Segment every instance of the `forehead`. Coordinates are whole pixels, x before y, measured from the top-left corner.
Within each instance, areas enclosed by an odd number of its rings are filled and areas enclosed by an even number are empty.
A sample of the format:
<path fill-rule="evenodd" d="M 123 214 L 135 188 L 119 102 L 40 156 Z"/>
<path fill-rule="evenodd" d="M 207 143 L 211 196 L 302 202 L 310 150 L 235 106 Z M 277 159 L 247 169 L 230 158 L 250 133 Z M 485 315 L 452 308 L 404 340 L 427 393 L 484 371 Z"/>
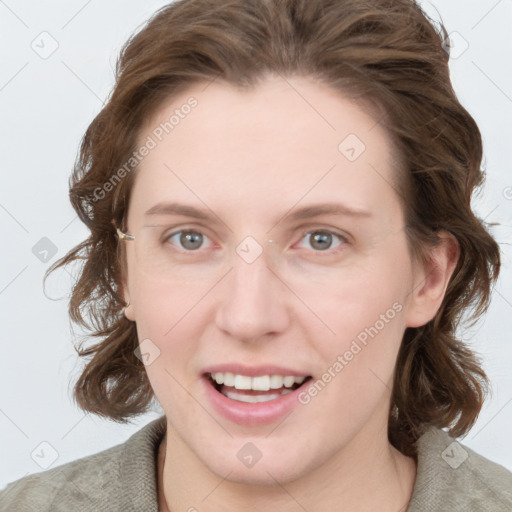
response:
<path fill-rule="evenodd" d="M 309 202 L 344 202 L 355 208 L 365 209 L 372 204 L 388 210 L 396 208 L 397 192 L 393 186 L 397 172 L 393 167 L 393 150 L 389 136 L 375 115 L 336 91 L 307 77 L 282 78 L 273 76 L 267 78 L 252 89 L 243 90 L 221 81 L 196 84 L 167 100 L 145 124 L 139 133 L 139 146 L 151 138 L 155 145 L 138 166 L 133 201 L 146 204 L 185 197 L 197 206 L 200 199 L 218 206 L 231 202 L 236 207 L 256 212 L 276 206 L 289 208 L 303 200 Z"/>

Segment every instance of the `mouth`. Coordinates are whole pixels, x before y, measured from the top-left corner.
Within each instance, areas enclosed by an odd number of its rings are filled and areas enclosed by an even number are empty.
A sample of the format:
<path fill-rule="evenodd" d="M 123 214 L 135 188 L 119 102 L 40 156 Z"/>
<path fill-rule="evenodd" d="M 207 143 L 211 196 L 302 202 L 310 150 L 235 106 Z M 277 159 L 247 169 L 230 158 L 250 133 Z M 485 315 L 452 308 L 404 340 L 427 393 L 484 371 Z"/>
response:
<path fill-rule="evenodd" d="M 251 403 L 258 403 L 274 401 L 292 392 L 305 385 L 312 377 L 308 375 L 300 376 L 272 374 L 255 376 L 250 376 L 225 372 L 216 372 L 214 373 L 207 373 L 205 376 L 212 387 L 219 393 L 231 400 L 240 402 Z"/>

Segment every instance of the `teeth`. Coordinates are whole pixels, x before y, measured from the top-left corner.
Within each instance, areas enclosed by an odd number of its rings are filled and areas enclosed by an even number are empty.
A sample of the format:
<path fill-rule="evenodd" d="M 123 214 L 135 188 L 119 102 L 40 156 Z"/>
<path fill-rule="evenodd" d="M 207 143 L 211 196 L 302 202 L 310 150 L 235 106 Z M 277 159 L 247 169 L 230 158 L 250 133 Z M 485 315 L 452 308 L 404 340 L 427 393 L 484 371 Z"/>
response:
<path fill-rule="evenodd" d="M 227 372 L 228 373 L 224 373 L 223 380 L 224 385 L 231 387 L 233 387 L 235 383 L 235 378 L 234 374 Z M 215 375 L 219 375 L 218 373 Z"/>
<path fill-rule="evenodd" d="M 272 375 L 270 378 L 270 388 L 273 389 L 278 389 L 282 387 L 283 387 L 283 377 L 279 375 Z"/>
<path fill-rule="evenodd" d="M 283 378 L 283 383 L 285 387 L 289 388 L 293 386 L 294 384 L 294 377 L 292 376 L 287 376 Z"/>
<path fill-rule="evenodd" d="M 244 390 L 250 390 L 252 387 L 252 381 L 251 377 L 240 375 L 236 375 L 234 381 L 234 385 L 235 389 Z"/>
<path fill-rule="evenodd" d="M 248 403 L 257 403 L 266 402 L 277 399 L 279 397 L 292 392 L 292 390 L 288 389 L 284 389 L 279 393 L 275 394 L 259 395 L 245 395 L 241 394 L 231 391 L 226 391 L 225 396 L 230 399 Z"/>
<path fill-rule="evenodd" d="M 217 384 L 223 384 L 228 387 L 234 387 L 235 389 L 244 390 L 269 391 L 270 389 L 291 388 L 296 384 L 302 384 L 307 377 L 301 376 L 299 377 L 293 376 L 271 375 L 267 375 L 252 377 L 226 372 L 217 372 L 211 375 L 211 377 Z"/>
<path fill-rule="evenodd" d="M 281 395 L 280 393 L 276 394 L 266 395 L 244 395 L 229 391 L 225 393 L 225 396 L 233 400 L 249 403 L 258 403 L 270 401 L 280 397 Z"/>
<path fill-rule="evenodd" d="M 270 388 L 270 377 L 267 375 L 263 376 L 260 376 L 252 378 L 252 389 L 255 390 L 268 391 Z"/>

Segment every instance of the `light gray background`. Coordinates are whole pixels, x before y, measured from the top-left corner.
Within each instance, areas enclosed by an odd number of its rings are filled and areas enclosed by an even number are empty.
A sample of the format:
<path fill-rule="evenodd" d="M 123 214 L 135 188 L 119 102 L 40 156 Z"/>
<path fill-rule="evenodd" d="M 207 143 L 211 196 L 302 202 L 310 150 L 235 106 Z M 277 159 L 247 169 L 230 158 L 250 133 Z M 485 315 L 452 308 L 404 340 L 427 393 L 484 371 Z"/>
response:
<path fill-rule="evenodd" d="M 43 294 L 42 279 L 46 267 L 88 235 L 68 202 L 68 179 L 82 136 L 113 86 L 113 67 L 122 43 L 165 1 L 88 0 L 31 1 L 0 0 L 0 139 L 1 143 L 0 230 L 0 307 L 2 326 L 0 369 L 0 488 L 16 479 L 102 450 L 126 440 L 131 434 L 162 413 L 156 410 L 125 426 L 84 414 L 72 404 L 70 389 L 80 370 L 67 315 L 67 297 L 71 280 L 65 271 L 48 280 L 47 292 L 50 297 L 64 297 L 61 301 L 50 300 Z M 510 165 L 512 98 L 512 37 L 512 0 L 436 0 L 423 6 L 436 18 L 441 14 L 455 45 L 451 68 L 456 93 L 480 126 L 483 135 L 488 182 L 483 194 L 474 203 L 481 218 L 502 224 L 493 231 L 503 250 L 503 269 L 488 315 L 475 329 L 461 333 L 482 356 L 494 390 L 475 426 L 462 442 L 512 471 L 512 374 L 511 370 L 512 266 L 511 262 L 512 176 Z M 32 248 L 46 236 L 58 251 L 46 262 L 39 261 Z M 58 43 L 58 47 L 52 55 L 45 55 Z"/>

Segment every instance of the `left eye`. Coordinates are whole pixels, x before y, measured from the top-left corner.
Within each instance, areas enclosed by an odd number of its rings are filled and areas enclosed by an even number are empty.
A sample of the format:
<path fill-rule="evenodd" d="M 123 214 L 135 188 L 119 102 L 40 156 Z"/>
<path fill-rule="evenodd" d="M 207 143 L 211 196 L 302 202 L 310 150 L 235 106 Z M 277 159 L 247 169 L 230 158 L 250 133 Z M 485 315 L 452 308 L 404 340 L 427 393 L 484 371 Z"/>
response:
<path fill-rule="evenodd" d="M 340 242 L 337 247 L 341 245 L 346 240 L 341 236 L 329 231 L 317 230 L 319 231 L 312 231 L 304 234 L 303 240 L 310 240 L 311 247 L 312 247 L 318 251 L 325 251 L 332 248 L 333 241 L 334 237 L 341 241 Z"/>

